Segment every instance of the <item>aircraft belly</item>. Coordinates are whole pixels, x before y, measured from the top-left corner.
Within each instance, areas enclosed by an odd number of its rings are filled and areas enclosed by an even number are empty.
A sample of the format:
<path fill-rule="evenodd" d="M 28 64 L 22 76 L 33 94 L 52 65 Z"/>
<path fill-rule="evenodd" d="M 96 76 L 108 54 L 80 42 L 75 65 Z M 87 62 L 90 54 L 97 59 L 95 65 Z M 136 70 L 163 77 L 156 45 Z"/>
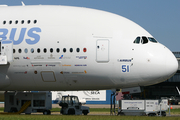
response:
<path fill-rule="evenodd" d="M 10 85 L 11 83 L 11 79 L 10 79 L 8 75 L 7 77 L 7 73 L 8 71 L 9 65 L 4 65 L 6 66 L 0 66 L 0 90 Z"/>
<path fill-rule="evenodd" d="M 11 82 L 9 78 L 6 74 L 0 73 L 0 90 L 10 85 Z"/>

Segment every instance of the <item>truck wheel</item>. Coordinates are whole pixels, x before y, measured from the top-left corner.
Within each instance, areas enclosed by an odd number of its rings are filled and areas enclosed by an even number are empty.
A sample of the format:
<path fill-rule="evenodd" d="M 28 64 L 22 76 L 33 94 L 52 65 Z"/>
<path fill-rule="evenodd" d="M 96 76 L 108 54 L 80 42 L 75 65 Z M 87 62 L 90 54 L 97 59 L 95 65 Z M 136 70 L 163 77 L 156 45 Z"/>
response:
<path fill-rule="evenodd" d="M 119 112 L 118 115 L 122 116 L 126 116 L 125 115 L 123 112 Z"/>
<path fill-rule="evenodd" d="M 48 115 L 51 115 L 51 111 L 49 109 L 48 111 Z"/>
<path fill-rule="evenodd" d="M 154 113 L 149 113 L 148 116 L 156 116 L 156 114 Z"/>
<path fill-rule="evenodd" d="M 44 110 L 43 113 L 43 115 L 48 115 L 48 111 L 46 110 Z"/>
<path fill-rule="evenodd" d="M 27 115 L 31 115 L 31 113 L 24 113 Z"/>
<path fill-rule="evenodd" d="M 63 109 L 61 107 L 60 114 L 63 114 Z"/>
<path fill-rule="evenodd" d="M 15 107 L 11 107 L 10 112 L 14 112 L 12 113 L 17 112 L 18 112 L 17 108 Z"/>
<path fill-rule="evenodd" d="M 83 112 L 84 115 L 87 115 L 88 113 L 87 109 L 86 111 L 85 109 Z"/>
<path fill-rule="evenodd" d="M 162 116 L 166 116 L 166 112 L 163 111 L 162 114 Z"/>

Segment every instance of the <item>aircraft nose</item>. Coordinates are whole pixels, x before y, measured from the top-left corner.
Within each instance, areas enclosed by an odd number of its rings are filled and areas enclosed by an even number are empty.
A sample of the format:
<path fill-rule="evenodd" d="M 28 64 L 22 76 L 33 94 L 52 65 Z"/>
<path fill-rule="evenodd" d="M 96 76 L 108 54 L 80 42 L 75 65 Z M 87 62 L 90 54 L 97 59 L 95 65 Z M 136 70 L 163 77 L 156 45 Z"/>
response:
<path fill-rule="evenodd" d="M 167 55 L 166 60 L 166 69 L 168 77 L 172 77 L 174 75 L 178 68 L 178 62 L 176 58 L 170 50 L 167 52 L 166 53 L 166 57 Z"/>

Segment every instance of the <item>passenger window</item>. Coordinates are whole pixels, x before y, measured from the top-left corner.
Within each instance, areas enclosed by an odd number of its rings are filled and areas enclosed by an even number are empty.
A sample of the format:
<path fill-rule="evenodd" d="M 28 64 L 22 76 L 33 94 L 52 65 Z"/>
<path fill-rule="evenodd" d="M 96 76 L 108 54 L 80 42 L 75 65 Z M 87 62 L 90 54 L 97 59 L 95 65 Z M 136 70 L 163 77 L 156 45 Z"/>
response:
<path fill-rule="evenodd" d="M 6 24 L 6 21 L 3 21 L 3 24 Z"/>
<path fill-rule="evenodd" d="M 143 36 L 142 39 L 141 43 L 144 44 L 148 43 L 148 39 L 147 38 Z"/>
<path fill-rule="evenodd" d="M 34 53 L 34 49 L 32 47 L 31 49 L 31 53 Z"/>
<path fill-rule="evenodd" d="M 20 49 L 17 51 L 20 53 L 23 51 Z"/>
<path fill-rule="evenodd" d="M 9 24 L 12 24 L 12 21 L 10 19 Z"/>
<path fill-rule="evenodd" d="M 155 38 L 150 37 L 148 37 L 149 41 L 156 43 L 158 42 L 154 39 Z"/>
<path fill-rule="evenodd" d="M 83 48 L 83 52 L 86 52 L 88 50 L 85 48 Z"/>
<path fill-rule="evenodd" d="M 50 50 L 51 54 L 53 52 L 53 48 L 51 48 Z"/>
<path fill-rule="evenodd" d="M 80 48 L 77 48 L 76 51 L 79 52 L 80 52 Z"/>
<path fill-rule="evenodd" d="M 140 42 L 140 37 L 137 37 L 134 41 L 134 43 L 139 44 Z"/>
<path fill-rule="evenodd" d="M 39 49 L 38 47 L 37 52 L 40 53 L 40 48 Z"/>
<path fill-rule="evenodd" d="M 44 47 L 44 53 L 48 52 L 47 51 L 46 47 L 45 49 Z"/>
<path fill-rule="evenodd" d="M 15 53 L 15 49 L 13 49 L 13 53 Z"/>
<path fill-rule="evenodd" d="M 17 21 L 16 19 L 15 24 L 18 24 L 18 20 Z"/>
<path fill-rule="evenodd" d="M 28 49 L 26 47 L 24 51 L 26 54 L 28 51 Z"/>
<path fill-rule="evenodd" d="M 28 20 L 27 23 L 30 24 L 30 20 Z"/>
<path fill-rule="evenodd" d="M 24 24 L 24 20 L 22 20 L 21 23 Z"/>
<path fill-rule="evenodd" d="M 34 24 L 38 23 L 37 22 L 37 20 L 34 20 Z"/>
<path fill-rule="evenodd" d="M 70 52 L 73 52 L 73 48 L 70 48 Z"/>
<path fill-rule="evenodd" d="M 60 51 L 59 47 L 58 49 L 57 47 L 56 52 L 59 53 Z"/>
<path fill-rule="evenodd" d="M 63 48 L 63 52 L 65 53 L 66 52 L 66 48 Z"/>

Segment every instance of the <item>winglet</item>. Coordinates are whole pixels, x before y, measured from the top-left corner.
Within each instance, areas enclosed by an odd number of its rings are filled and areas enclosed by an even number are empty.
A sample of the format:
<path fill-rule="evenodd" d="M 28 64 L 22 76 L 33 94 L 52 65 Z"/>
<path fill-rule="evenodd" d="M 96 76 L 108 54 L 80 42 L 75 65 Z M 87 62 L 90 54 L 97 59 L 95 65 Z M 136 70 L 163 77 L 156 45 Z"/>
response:
<path fill-rule="evenodd" d="M 21 0 L 22 6 L 25 6 L 24 2 L 22 1 Z"/>

